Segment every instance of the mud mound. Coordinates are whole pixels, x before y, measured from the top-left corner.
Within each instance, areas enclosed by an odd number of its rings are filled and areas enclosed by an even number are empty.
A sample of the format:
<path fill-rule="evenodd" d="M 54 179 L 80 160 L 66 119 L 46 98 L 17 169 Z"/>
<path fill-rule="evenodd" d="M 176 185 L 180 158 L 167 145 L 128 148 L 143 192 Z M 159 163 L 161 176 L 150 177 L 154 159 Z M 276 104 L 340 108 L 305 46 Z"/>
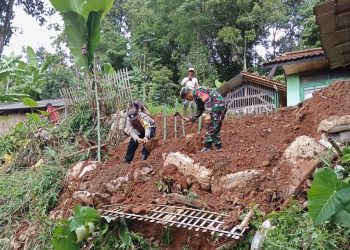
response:
<path fill-rule="evenodd" d="M 214 211 L 229 213 L 233 211 L 244 209 L 249 203 L 259 203 L 262 210 L 266 212 L 279 209 L 284 200 L 281 194 L 282 189 L 287 185 L 286 181 L 291 173 L 281 160 L 284 152 L 291 143 L 299 136 L 306 135 L 317 140 L 321 136 L 316 132 L 320 121 L 334 115 L 345 115 L 350 113 L 350 81 L 339 81 L 324 89 L 315 93 L 314 97 L 297 106 L 281 109 L 277 112 L 268 116 L 246 117 L 225 121 L 222 130 L 223 151 L 219 152 L 214 150 L 209 152 L 197 153 L 201 147 L 203 134 L 197 134 L 198 125 L 191 125 L 186 127 L 187 137 L 174 138 L 173 121 L 174 117 L 169 117 L 167 121 L 168 126 L 167 141 L 160 141 L 161 146 L 155 149 L 146 162 L 140 162 L 140 152 L 136 153 L 134 163 L 130 165 L 121 163 L 127 147 L 127 141 L 114 150 L 110 160 L 87 174 L 82 179 L 76 180 L 75 187 L 93 194 L 107 194 L 104 199 L 91 200 L 93 206 L 97 206 L 110 203 L 127 205 L 156 203 L 166 198 L 160 191 L 160 182 L 167 184 L 164 180 L 168 177 L 169 185 L 175 189 L 170 191 L 186 195 L 195 195 L 195 198 L 205 203 Z M 232 174 L 249 170 L 258 173 L 257 177 L 241 186 L 214 192 L 203 190 L 198 182 L 190 176 L 185 176 L 172 166 L 164 167 L 164 160 L 165 154 L 178 151 L 189 155 L 194 161 L 210 170 L 214 179 Z M 53 214 L 59 217 L 69 215 L 74 204 L 79 201 L 72 199 L 74 191 L 66 184 L 61 194 L 59 203 Z M 132 226 L 133 230 L 145 232 L 150 238 L 159 239 L 160 228 L 155 226 L 153 232 L 148 232 L 142 224 Z M 194 233 L 189 233 L 194 243 L 196 238 L 201 245 L 193 245 L 194 249 L 204 248 L 210 249 L 202 236 L 198 236 Z M 163 121 L 162 117 L 157 117 L 157 137 L 163 140 Z M 178 118 L 178 133 L 181 134 L 181 122 Z M 178 249 L 175 245 L 168 249 Z M 182 243 L 186 244 L 185 238 Z"/>

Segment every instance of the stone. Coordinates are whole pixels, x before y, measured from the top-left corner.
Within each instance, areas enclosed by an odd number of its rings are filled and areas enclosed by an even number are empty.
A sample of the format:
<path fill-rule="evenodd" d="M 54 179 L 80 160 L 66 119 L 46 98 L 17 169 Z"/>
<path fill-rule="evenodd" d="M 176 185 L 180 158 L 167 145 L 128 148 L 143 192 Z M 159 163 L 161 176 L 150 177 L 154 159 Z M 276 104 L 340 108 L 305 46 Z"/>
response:
<path fill-rule="evenodd" d="M 109 204 L 111 200 L 111 195 L 106 193 L 95 193 L 93 198 L 93 202 L 94 206 L 99 207 L 103 205 Z"/>
<path fill-rule="evenodd" d="M 146 164 L 142 164 L 142 166 L 134 171 L 133 176 L 134 180 L 139 181 L 145 182 L 146 181 L 150 180 L 155 173 L 154 168 L 152 165 L 148 164 L 144 163 Z"/>
<path fill-rule="evenodd" d="M 211 185 L 211 189 L 213 193 L 215 193 L 232 188 L 243 187 L 249 184 L 249 182 L 256 178 L 259 178 L 260 176 L 263 172 L 262 170 L 258 170 L 252 169 L 253 170 L 248 170 L 240 172 L 225 175 L 217 178 L 213 178 L 212 184 Z"/>
<path fill-rule="evenodd" d="M 301 159 L 312 159 L 317 155 L 324 152 L 326 149 L 325 147 L 321 145 L 314 139 L 310 137 L 306 136 L 301 136 L 296 138 L 294 142 L 286 149 L 283 155 L 284 159 L 285 158 L 292 163 L 294 163 Z"/>
<path fill-rule="evenodd" d="M 68 180 L 72 179 L 73 178 L 77 178 L 80 173 L 83 166 L 86 162 L 84 161 L 76 163 L 73 167 L 72 167 L 68 170 L 66 176 Z"/>
<path fill-rule="evenodd" d="M 108 192 L 108 193 L 112 194 L 117 191 L 119 190 L 122 185 L 123 184 L 128 182 L 129 180 L 129 176 L 127 175 L 128 176 L 123 176 L 116 178 L 118 179 L 113 180 L 108 183 L 105 184 L 105 187 Z"/>
<path fill-rule="evenodd" d="M 167 155 L 164 162 L 164 166 L 167 166 L 172 165 L 176 166 L 179 172 L 186 176 L 192 175 L 200 184 L 201 185 L 201 189 L 206 190 L 210 190 L 211 184 L 212 170 L 200 165 L 199 163 L 194 163 L 194 160 L 189 157 L 186 155 L 179 152 L 172 152 L 168 154 Z"/>
<path fill-rule="evenodd" d="M 87 205 L 93 205 L 94 195 L 94 194 L 87 191 L 77 191 L 73 193 L 73 199 L 81 202 Z"/>
<path fill-rule="evenodd" d="M 97 168 L 97 162 L 95 161 L 91 162 L 89 162 L 89 164 L 84 166 L 79 175 L 78 178 L 82 178 L 85 174 L 94 170 Z"/>
<path fill-rule="evenodd" d="M 346 131 L 350 131 L 350 115 L 345 115 L 345 116 L 338 117 L 340 116 L 332 116 L 326 119 L 321 121 L 318 127 L 318 132 L 322 132 L 321 131 L 329 133 L 336 133 Z"/>
<path fill-rule="evenodd" d="M 279 164 L 288 170 L 288 175 L 283 183 L 283 186 L 279 187 L 281 191 L 281 195 L 283 198 L 287 198 L 295 194 L 302 186 L 306 179 L 310 177 L 316 168 L 321 162 L 322 155 L 327 153 L 327 148 L 319 144 L 315 139 L 305 136 L 300 136 L 286 149 L 281 160 Z M 278 180 L 284 177 L 282 175 L 281 177 L 277 171 L 277 180 Z"/>

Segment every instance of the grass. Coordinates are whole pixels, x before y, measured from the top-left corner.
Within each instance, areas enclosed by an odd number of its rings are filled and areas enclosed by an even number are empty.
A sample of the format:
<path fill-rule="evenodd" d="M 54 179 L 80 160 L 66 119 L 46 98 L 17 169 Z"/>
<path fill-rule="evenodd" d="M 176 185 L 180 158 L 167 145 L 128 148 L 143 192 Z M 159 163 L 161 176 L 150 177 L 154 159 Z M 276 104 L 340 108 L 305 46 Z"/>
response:
<path fill-rule="evenodd" d="M 313 249 L 317 250 L 350 249 L 350 230 L 335 225 L 325 224 L 318 226 L 314 225 L 308 213 L 301 208 L 296 204 L 294 204 L 278 213 L 274 212 L 267 216 L 263 216 L 260 212 L 257 212 L 256 217 L 252 222 L 252 229 L 247 239 L 240 244 L 236 249 L 249 249 L 250 244 L 256 231 L 264 220 L 269 219 L 274 227 L 275 228 L 269 231 L 263 245 L 263 249 L 270 250 L 284 250 Z"/>
<path fill-rule="evenodd" d="M 73 146 L 64 145 L 57 151 L 62 153 L 56 153 L 53 160 L 49 155 L 45 154 L 45 159 L 43 164 L 37 168 L 26 171 L 20 171 L 14 172 L 10 175 L 6 176 L 1 176 L 0 181 L 0 197 L 5 201 L 4 205 L 0 206 L 0 225 L 2 229 L 0 232 L 0 243 L 1 249 L 6 249 L 5 245 L 1 246 L 1 242 L 7 244 L 12 238 L 15 227 L 24 222 L 29 222 L 38 226 L 38 230 L 36 235 L 37 239 L 33 239 L 32 243 L 28 242 L 31 249 L 47 249 L 50 245 L 50 236 L 54 225 L 48 216 L 48 212 L 56 205 L 58 199 L 58 195 L 61 188 L 61 182 L 65 175 L 67 167 L 72 163 L 66 160 L 64 155 L 74 151 Z M 31 246 L 30 244 L 36 244 Z"/>

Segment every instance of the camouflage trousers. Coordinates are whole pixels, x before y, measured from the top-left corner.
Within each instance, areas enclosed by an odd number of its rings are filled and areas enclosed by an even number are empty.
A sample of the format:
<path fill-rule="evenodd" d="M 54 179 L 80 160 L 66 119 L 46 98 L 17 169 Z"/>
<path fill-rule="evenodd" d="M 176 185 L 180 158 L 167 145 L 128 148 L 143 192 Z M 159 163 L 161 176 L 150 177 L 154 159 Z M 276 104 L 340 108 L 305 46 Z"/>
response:
<path fill-rule="evenodd" d="M 208 144 L 212 145 L 213 143 L 216 145 L 222 144 L 221 143 L 221 137 L 220 133 L 223 119 L 224 119 L 224 112 L 222 111 L 215 111 L 210 114 L 211 118 L 211 119 L 206 125 L 205 143 Z"/>

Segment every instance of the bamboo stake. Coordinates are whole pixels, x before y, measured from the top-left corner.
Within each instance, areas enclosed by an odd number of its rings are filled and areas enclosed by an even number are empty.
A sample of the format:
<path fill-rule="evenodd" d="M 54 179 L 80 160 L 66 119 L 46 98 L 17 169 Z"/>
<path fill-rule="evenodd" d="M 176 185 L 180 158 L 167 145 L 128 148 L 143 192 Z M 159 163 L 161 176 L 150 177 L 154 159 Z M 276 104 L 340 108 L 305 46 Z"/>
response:
<path fill-rule="evenodd" d="M 178 136 L 177 131 L 177 116 L 175 116 L 174 119 L 174 130 L 175 138 L 177 138 L 177 134 Z M 176 97 L 175 104 L 175 110 L 177 110 L 178 104 L 178 100 Z"/>
<path fill-rule="evenodd" d="M 100 122 L 100 111 L 98 93 L 97 83 L 96 70 L 96 59 L 94 54 L 94 73 L 95 91 L 96 108 L 97 112 L 97 130 L 98 142 L 97 155 L 97 159 L 99 163 L 101 160 L 101 139 Z"/>
<path fill-rule="evenodd" d="M 198 128 L 198 133 L 201 133 L 202 127 L 202 116 L 199 117 Z"/>
<path fill-rule="evenodd" d="M 165 141 L 167 137 L 167 113 L 166 115 L 167 111 L 167 105 L 165 102 L 164 107 L 164 139 L 163 137 L 164 141 Z"/>

